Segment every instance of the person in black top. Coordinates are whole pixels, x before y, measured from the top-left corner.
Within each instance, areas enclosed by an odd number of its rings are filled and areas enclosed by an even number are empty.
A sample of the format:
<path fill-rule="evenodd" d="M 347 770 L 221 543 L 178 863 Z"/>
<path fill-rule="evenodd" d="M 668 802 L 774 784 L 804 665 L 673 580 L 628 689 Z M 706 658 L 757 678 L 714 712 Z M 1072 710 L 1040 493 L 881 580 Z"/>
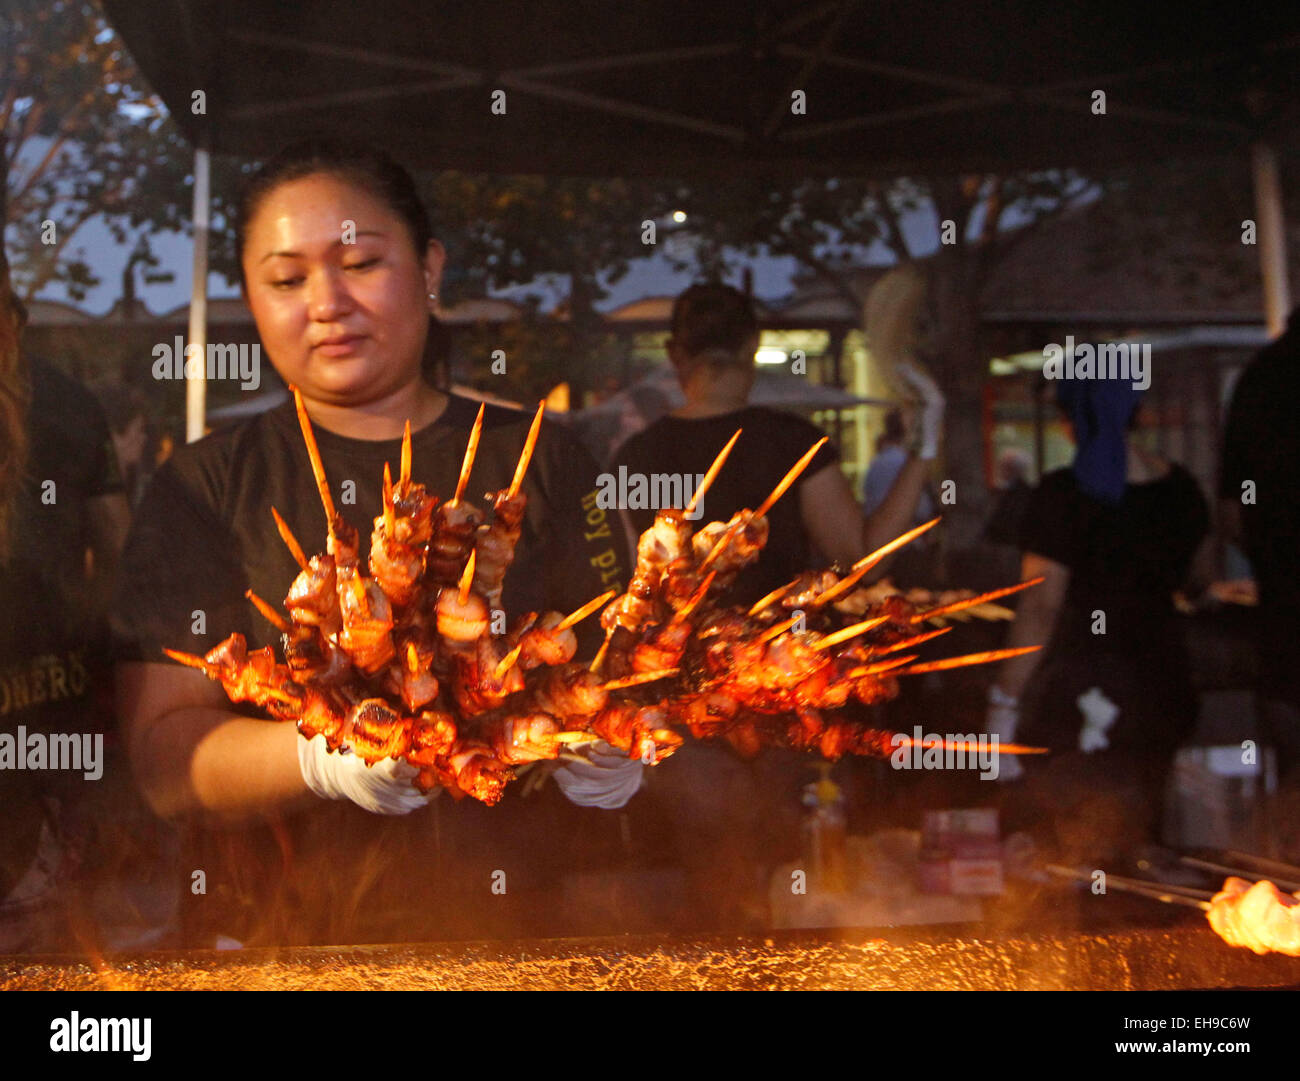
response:
<path fill-rule="evenodd" d="M 1228 412 L 1224 439 L 1220 495 L 1228 533 L 1241 537 L 1258 585 L 1259 606 L 1255 614 L 1260 660 L 1260 710 L 1266 738 L 1276 746 L 1283 771 L 1293 770 L 1300 761 L 1300 574 L 1296 566 L 1300 545 L 1300 428 L 1294 416 L 1300 396 L 1300 310 L 1291 313 L 1286 332 L 1258 353 L 1237 382 Z"/>
<path fill-rule="evenodd" d="M 746 404 L 755 379 L 754 358 L 760 333 L 750 298 L 727 285 L 708 283 L 691 286 L 675 301 L 667 350 L 686 397 L 685 405 L 628 439 L 615 453 L 610 468 L 644 476 L 666 474 L 693 478 L 703 474 L 738 427 L 744 432 L 702 503 L 701 523 L 728 519 L 740 509 L 757 507 L 788 470 L 824 434 L 808 421 L 782 411 Z M 758 562 L 738 577 L 728 601 L 749 604 L 814 565 L 814 554 L 846 566 L 909 528 L 923 491 L 929 463 L 936 456 L 943 409 L 942 395 L 918 370 L 903 373 L 923 390 L 927 404 L 920 425 L 921 449 L 905 463 L 884 502 L 865 520 L 840 469 L 836 451 L 828 443 L 811 462 L 794 487 L 769 513 L 770 537 Z M 652 524 L 657 508 L 627 508 L 633 540 Z"/>
<path fill-rule="evenodd" d="M 0 753 L 0 800 L 7 822 L 0 834 L 0 953 L 67 948 L 74 939 L 58 913 L 69 878 L 89 845 L 83 810 L 98 789 L 105 789 L 103 743 L 111 731 L 111 702 L 105 616 L 109 590 L 129 517 L 107 424 L 95 399 L 84 387 L 41 358 L 27 358 L 30 399 L 25 421 L 29 451 L 13 514 L 11 550 L 0 562 L 0 733 L 15 751 L 20 737 L 45 741 L 55 733 L 74 736 L 93 751 L 95 738 L 101 748 L 95 781 L 87 780 L 88 771 L 20 768 L 16 758 Z"/>
<path fill-rule="evenodd" d="M 1061 382 L 1057 396 L 1072 426 L 1077 446 L 1074 466 L 1045 474 L 1024 515 L 1021 532 L 1022 580 L 1042 576 L 1046 581 L 1023 594 L 1008 646 L 1045 645 L 1045 649 L 1003 662 L 991 691 L 987 727 L 1004 741 L 1017 740 L 1053 750 L 1048 761 L 1021 768 L 1017 760 L 1002 759 L 1000 779 L 1012 780 L 1029 771 L 1060 831 L 1077 830 L 1083 854 L 1097 857 L 1154 841 L 1163 785 L 1172 751 L 1195 723 L 1197 705 L 1185 641 L 1171 595 L 1184 583 L 1209 524 L 1208 504 L 1189 472 L 1145 451 L 1132 437 L 1139 397 L 1127 381 L 1071 381 Z"/>
<path fill-rule="evenodd" d="M 792 466 L 824 433 L 792 413 L 746 404 L 754 381 L 759 328 L 750 298 L 734 289 L 717 283 L 692 285 L 675 301 L 667 350 L 686 398 L 684 405 L 626 441 L 615 453 L 610 469 L 649 477 L 660 473 L 695 479 L 705 472 L 738 427 L 743 433 L 703 501 L 698 525 L 758 507 Z M 796 835 L 800 786 L 811 778 L 803 754 L 770 750 L 752 762 L 742 761 L 726 747 L 691 744 L 678 752 L 665 770 L 652 771 L 647 783 L 651 800 L 632 810 L 646 815 L 658 809 L 690 877 L 692 921 L 680 929 L 755 930 L 764 925 L 765 871 L 782 857 L 780 848 Z M 926 401 L 918 426 L 919 448 L 903 465 L 884 503 L 865 519 L 840 468 L 836 451 L 828 444 L 814 458 L 795 485 L 768 514 L 770 535 L 758 561 L 738 577 L 725 602 L 748 605 L 824 559 L 846 566 L 910 528 L 932 459 L 936 456 L 944 402 L 936 387 L 916 369 L 903 373 Z M 630 540 L 651 526 L 657 508 L 627 508 Z M 644 831 L 663 830 L 652 823 Z"/>
<path fill-rule="evenodd" d="M 200 915 L 193 938 L 221 926 L 249 936 L 260 919 L 262 941 L 358 941 L 440 935 L 438 818 L 410 783 L 408 768 L 388 758 L 368 769 L 353 755 L 328 754 L 289 724 L 273 724 L 238 713 L 217 683 L 162 658 L 163 646 L 201 654 L 237 630 L 254 646 L 276 643 L 277 634 L 244 599 L 249 588 L 275 604 L 299 570 L 279 536 L 270 509 L 275 506 L 308 552 L 323 550 L 327 526 L 292 403 L 178 450 L 154 477 L 128 543 L 114 616 L 120 714 L 140 784 L 157 812 L 240 824 L 235 831 L 196 834 L 196 852 L 206 847 L 213 887 L 224 889 L 223 924 Z M 275 370 L 303 394 L 339 512 L 367 537 L 380 508 L 383 463 L 398 463 L 403 425 L 409 420 L 413 434 L 412 477 L 445 499 L 453 492 L 478 403 L 441 393 L 422 378 L 421 363 L 444 259 L 408 174 L 380 153 L 316 141 L 289 149 L 263 167 L 243 196 L 237 233 L 244 292 Z M 523 487 L 528 499 L 523 531 L 502 597 L 508 613 L 547 608 L 570 611 L 626 577 L 625 544 L 617 518 L 595 509 L 595 464 L 563 427 L 545 422 Z M 509 486 L 532 414 L 490 407 L 470 480 L 470 497 Z M 639 761 L 608 764 L 609 788 L 626 801 L 640 781 Z M 506 836 L 512 827 L 509 797 L 479 821 Z M 243 827 L 261 818 L 276 824 L 270 834 Z M 476 811 L 461 804 L 454 818 L 476 821 Z M 405 817 L 387 823 L 366 811 Z"/>

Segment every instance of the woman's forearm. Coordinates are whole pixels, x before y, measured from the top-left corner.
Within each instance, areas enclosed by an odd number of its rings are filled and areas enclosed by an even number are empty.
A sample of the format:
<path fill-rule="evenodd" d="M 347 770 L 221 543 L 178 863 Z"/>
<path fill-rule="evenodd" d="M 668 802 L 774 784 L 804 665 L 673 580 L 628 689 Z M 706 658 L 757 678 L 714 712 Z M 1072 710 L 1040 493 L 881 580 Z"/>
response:
<path fill-rule="evenodd" d="M 929 464 L 913 456 L 908 458 L 880 506 L 863 520 L 862 544 L 867 552 L 874 551 L 913 527 L 917 506 L 929 474 Z"/>
<path fill-rule="evenodd" d="M 204 811 L 225 818 L 244 818 L 310 795 L 298 764 L 296 728 L 293 724 L 256 720 L 216 707 L 195 706 L 175 709 L 159 718 L 133 740 L 132 759 L 139 783 L 154 810 L 163 816 Z"/>
<path fill-rule="evenodd" d="M 1056 608 L 1046 604 L 1026 604 L 1021 606 L 1011 627 L 1007 644 L 1008 648 L 1020 648 L 1036 645 L 1045 646 L 1052 632 L 1056 617 Z M 996 685 L 1006 694 L 1018 699 L 1042 658 L 1042 650 L 1005 660 L 998 670 Z"/>

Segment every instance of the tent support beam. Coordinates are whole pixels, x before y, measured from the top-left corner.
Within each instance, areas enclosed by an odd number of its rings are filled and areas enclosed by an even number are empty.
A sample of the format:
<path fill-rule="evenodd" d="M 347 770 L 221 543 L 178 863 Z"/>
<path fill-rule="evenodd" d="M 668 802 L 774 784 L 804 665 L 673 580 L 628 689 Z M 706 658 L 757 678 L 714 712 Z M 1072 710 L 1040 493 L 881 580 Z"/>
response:
<path fill-rule="evenodd" d="M 186 442 L 194 442 L 205 434 L 206 420 L 207 291 L 210 206 L 210 153 L 205 139 L 195 147 L 193 210 L 193 272 L 187 343 L 184 360 L 186 372 Z M 197 356 L 199 372 L 191 374 L 187 360 Z"/>
<path fill-rule="evenodd" d="M 1276 337 L 1283 332 L 1291 306 L 1287 269 L 1285 223 L 1276 155 L 1271 146 L 1261 141 L 1251 146 L 1251 162 L 1256 212 L 1257 235 L 1266 321 L 1270 337 Z"/>

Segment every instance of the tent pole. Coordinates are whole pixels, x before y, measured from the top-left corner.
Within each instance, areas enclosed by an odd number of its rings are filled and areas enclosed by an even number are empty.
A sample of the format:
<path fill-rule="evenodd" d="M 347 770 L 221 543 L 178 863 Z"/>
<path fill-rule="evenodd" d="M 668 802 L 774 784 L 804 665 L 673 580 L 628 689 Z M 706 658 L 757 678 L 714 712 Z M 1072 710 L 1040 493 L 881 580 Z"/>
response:
<path fill-rule="evenodd" d="M 205 435 L 206 421 L 207 291 L 210 206 L 210 155 L 204 138 L 196 145 L 194 162 L 193 229 L 193 274 L 186 353 L 186 442 L 193 442 Z M 188 362 L 192 358 L 197 358 L 199 371 L 192 376 Z"/>
<path fill-rule="evenodd" d="M 1276 337 L 1283 332 L 1291 305 L 1287 274 L 1285 225 L 1276 155 L 1268 144 L 1256 141 L 1250 149 L 1265 313 L 1269 336 Z"/>

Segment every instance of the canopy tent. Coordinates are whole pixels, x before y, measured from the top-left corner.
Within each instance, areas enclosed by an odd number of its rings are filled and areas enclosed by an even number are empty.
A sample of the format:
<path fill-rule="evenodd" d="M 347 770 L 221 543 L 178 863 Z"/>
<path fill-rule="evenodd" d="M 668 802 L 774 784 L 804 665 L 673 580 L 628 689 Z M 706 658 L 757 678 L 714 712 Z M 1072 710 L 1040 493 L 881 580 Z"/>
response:
<path fill-rule="evenodd" d="M 105 0 L 106 11 L 151 83 L 189 136 L 216 151 L 263 156 L 310 127 L 381 142 L 414 165 L 482 172 L 598 175 L 733 173 L 771 169 L 882 175 L 1078 165 L 1238 151 L 1292 101 L 1300 21 L 1291 5 L 1236 5 L 1223 15 L 1200 5 L 1152 5 L 1106 0 L 1072 7 L 1022 0 L 956 5 L 940 0 L 866 4 L 849 0 L 722 0 L 709 4 L 646 2 L 629 5 L 501 0 L 488 4 L 336 0 L 271 5 L 260 0 Z M 1092 112 L 1095 90 L 1107 92 L 1105 115 Z M 204 90 L 206 113 L 191 110 L 194 91 Z M 504 91 L 504 113 L 493 112 L 493 92 Z M 794 92 L 805 94 L 804 112 L 795 112 Z"/>
<path fill-rule="evenodd" d="M 1111 168 L 1127 162 L 1252 152 L 1269 323 L 1277 329 L 1288 307 L 1275 147 L 1294 137 L 1300 12 L 1294 5 L 1235 6 L 1221 13 L 1195 5 L 1145 5 L 1109 0 L 1064 10 L 1028 0 L 958 6 L 938 0 L 867 4 L 854 0 L 722 0 L 714 4 L 648 3 L 625 5 L 499 0 L 489 5 L 337 0 L 271 5 L 252 0 L 104 0 L 107 13 L 145 74 L 197 148 L 196 225 L 206 224 L 206 151 L 262 156 L 310 130 L 379 142 L 413 166 L 499 173 L 762 176 L 792 172 L 889 176 L 1055 167 Z M 196 275 L 196 312 L 201 313 L 204 275 Z"/>

